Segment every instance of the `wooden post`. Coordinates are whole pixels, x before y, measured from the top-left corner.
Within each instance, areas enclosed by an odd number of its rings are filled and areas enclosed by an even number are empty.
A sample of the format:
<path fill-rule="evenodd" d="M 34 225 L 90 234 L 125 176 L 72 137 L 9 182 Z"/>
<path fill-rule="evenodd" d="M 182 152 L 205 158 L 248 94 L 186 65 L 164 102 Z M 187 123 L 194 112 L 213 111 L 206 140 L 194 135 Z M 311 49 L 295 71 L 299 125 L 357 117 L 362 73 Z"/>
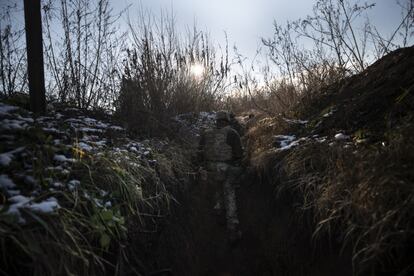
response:
<path fill-rule="evenodd" d="M 31 111 L 37 114 L 44 114 L 46 111 L 45 88 L 43 54 L 42 36 L 41 13 L 41 0 L 24 0 L 25 27 L 26 39 L 27 54 L 28 74 Z"/>

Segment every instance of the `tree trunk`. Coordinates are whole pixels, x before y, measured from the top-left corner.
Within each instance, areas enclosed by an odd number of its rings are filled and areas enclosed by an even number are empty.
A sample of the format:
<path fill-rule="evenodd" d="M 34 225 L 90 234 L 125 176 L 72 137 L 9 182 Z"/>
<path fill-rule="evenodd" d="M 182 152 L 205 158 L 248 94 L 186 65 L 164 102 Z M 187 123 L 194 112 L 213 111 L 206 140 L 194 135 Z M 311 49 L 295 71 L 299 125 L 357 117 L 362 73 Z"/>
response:
<path fill-rule="evenodd" d="M 46 111 L 45 88 L 43 54 L 42 36 L 41 15 L 41 0 L 24 0 L 24 6 L 26 38 L 27 52 L 28 74 L 31 112 L 32 111 L 37 114 L 44 114 Z"/>

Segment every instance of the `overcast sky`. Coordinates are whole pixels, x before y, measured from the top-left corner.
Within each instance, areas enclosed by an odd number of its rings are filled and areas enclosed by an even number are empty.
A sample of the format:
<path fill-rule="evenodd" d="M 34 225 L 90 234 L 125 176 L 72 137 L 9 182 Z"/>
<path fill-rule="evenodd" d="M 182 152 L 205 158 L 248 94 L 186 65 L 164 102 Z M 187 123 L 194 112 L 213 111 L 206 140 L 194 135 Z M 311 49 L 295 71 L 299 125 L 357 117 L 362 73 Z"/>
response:
<path fill-rule="evenodd" d="M 273 21 L 275 20 L 280 23 L 305 17 L 311 13 L 315 0 L 140 0 L 112 0 L 114 5 L 118 8 L 131 4 L 130 16 L 132 17 L 135 10 L 142 4 L 145 8 L 151 9 L 154 13 L 159 13 L 161 9 L 170 9 L 172 6 L 177 17 L 178 25 L 184 29 L 184 26 L 192 26 L 195 17 L 199 27 L 210 32 L 213 39 L 222 44 L 224 43 L 224 30 L 228 34 L 230 46 L 236 44 L 242 54 L 251 57 L 254 55 L 261 37 L 270 37 L 273 32 Z M 398 24 L 401 16 L 399 7 L 395 4 L 396 0 L 377 0 L 375 1 L 366 1 L 370 3 L 376 2 L 377 5 L 370 11 L 370 16 L 375 24 L 386 33 L 391 33 Z"/>
<path fill-rule="evenodd" d="M 242 54 L 249 57 L 253 57 L 262 37 L 270 37 L 272 34 L 272 24 L 275 19 L 280 23 L 306 16 L 312 12 L 312 6 L 316 0 L 109 0 L 116 11 L 123 9 L 130 5 L 129 13 L 132 20 L 141 5 L 145 8 L 150 10 L 155 14 L 160 14 L 161 10 L 174 8 L 179 29 L 185 32 L 185 28 L 193 25 L 195 19 L 200 29 L 209 31 L 213 40 L 224 45 L 224 31 L 228 33 L 230 47 L 236 44 Z M 396 0 L 375 0 L 367 2 L 377 4 L 370 13 L 370 17 L 375 24 L 385 33 L 391 33 L 398 23 L 401 16 L 399 7 L 395 4 Z M 0 8 L 12 3 L 22 3 L 24 0 L 0 0 Z M 16 18 L 17 21 L 23 22 L 23 18 Z M 120 24 L 125 24 L 126 19 L 122 19 Z"/>

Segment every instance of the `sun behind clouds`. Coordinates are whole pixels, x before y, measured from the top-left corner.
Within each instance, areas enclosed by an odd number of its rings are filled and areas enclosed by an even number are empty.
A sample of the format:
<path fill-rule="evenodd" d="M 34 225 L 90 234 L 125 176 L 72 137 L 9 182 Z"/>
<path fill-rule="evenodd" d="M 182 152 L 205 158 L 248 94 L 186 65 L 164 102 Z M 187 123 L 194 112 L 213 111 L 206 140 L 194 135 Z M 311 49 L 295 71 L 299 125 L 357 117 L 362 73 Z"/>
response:
<path fill-rule="evenodd" d="M 191 75 L 195 77 L 196 78 L 201 78 L 203 76 L 204 72 L 204 66 L 198 63 L 195 63 L 190 66 L 190 71 Z"/>

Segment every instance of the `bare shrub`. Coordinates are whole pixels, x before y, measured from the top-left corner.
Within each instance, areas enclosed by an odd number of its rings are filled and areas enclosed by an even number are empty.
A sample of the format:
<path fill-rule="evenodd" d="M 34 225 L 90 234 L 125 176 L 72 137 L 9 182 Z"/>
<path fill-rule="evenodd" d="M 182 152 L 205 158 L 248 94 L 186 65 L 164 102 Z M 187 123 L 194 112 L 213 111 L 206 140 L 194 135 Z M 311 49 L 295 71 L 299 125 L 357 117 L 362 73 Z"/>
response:
<path fill-rule="evenodd" d="M 47 77 L 49 81 L 47 88 L 49 95 L 64 103 L 69 103 L 81 108 L 94 108 L 99 107 L 110 108 L 116 96 L 119 86 L 120 79 L 119 70 L 119 62 L 123 45 L 123 34 L 115 24 L 119 16 L 113 13 L 108 0 L 96 0 L 92 1 L 82 0 L 62 0 L 58 3 L 48 0 L 43 7 L 44 12 L 45 46 L 45 62 L 49 73 Z"/>
<path fill-rule="evenodd" d="M 127 57 L 124 63 L 124 70 L 120 93 L 116 106 L 119 117 L 126 121 L 130 129 L 142 134 L 152 134 L 159 133 L 160 128 L 165 127 L 171 117 L 181 113 L 203 111 L 214 109 L 221 94 L 226 86 L 229 67 L 227 46 L 222 56 L 217 56 L 214 48 L 211 43 L 208 35 L 199 31 L 194 27 L 185 38 L 179 36 L 176 31 L 175 20 L 172 15 L 163 15 L 159 19 L 148 13 L 141 12 L 136 26 L 130 21 L 130 30 L 133 48 L 127 51 Z"/>
<path fill-rule="evenodd" d="M 26 50 L 25 52 L 24 37 L 24 28 L 12 24 L 13 20 L 12 19 L 17 12 L 17 5 L 13 6 L 6 6 L 1 10 L 0 19 L 0 94 L 3 96 L 10 96 L 16 92 L 24 92 L 27 87 Z"/>
<path fill-rule="evenodd" d="M 385 55 L 396 49 L 402 47 L 406 47 L 412 44 L 412 39 L 414 35 L 414 0 L 396 0 L 397 4 L 401 7 L 401 21 L 389 37 L 384 36 L 375 26 L 369 25 L 368 28 L 369 34 L 371 38 L 374 42 L 373 44 L 375 51 L 375 57 L 380 58 Z"/>
<path fill-rule="evenodd" d="M 369 12 L 375 8 L 375 4 L 351 0 L 317 0 L 314 6 L 312 14 L 303 19 L 289 21 L 284 24 L 274 23 L 274 33 L 272 37 L 262 39 L 264 58 L 261 63 L 251 64 L 246 71 L 245 65 L 241 66 L 242 73 L 238 76 L 237 85 L 234 92 L 235 98 L 228 100 L 229 104 L 233 108 L 241 110 L 241 105 L 248 108 L 254 108 L 265 111 L 270 115 L 276 116 L 280 114 L 295 116 L 289 111 L 297 109 L 297 105 L 305 106 L 328 86 L 338 82 L 348 76 L 364 71 L 369 64 L 393 50 L 410 45 L 413 41 L 413 0 L 395 1 L 401 8 L 401 21 L 390 36 L 383 35 L 371 22 Z M 240 59 L 238 64 L 245 63 L 245 59 Z M 257 76 L 257 72 L 261 72 L 261 76 Z"/>

